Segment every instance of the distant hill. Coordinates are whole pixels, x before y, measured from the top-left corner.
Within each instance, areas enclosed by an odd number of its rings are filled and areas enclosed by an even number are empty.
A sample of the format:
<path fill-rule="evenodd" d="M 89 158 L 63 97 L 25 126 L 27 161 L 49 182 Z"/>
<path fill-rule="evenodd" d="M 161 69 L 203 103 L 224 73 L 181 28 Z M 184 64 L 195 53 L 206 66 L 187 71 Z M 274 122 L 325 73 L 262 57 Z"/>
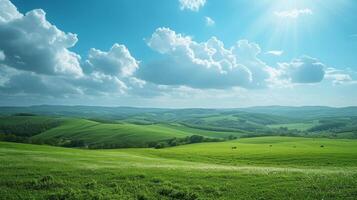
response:
<path fill-rule="evenodd" d="M 332 107 L 314 106 L 291 107 L 283 106 L 268 106 L 264 107 L 254 107 L 237 109 L 237 110 L 244 111 L 252 113 L 259 113 L 268 114 L 298 118 L 305 118 L 313 119 L 311 118 L 332 117 L 344 117 L 357 116 L 357 107 L 348 107 L 336 108 Z"/>
<path fill-rule="evenodd" d="M 357 138 L 357 107 L 338 108 L 322 107 L 286 107 L 278 106 L 229 109 L 170 109 L 148 108 L 118 107 L 65 106 L 31 106 L 29 107 L 0 107 L 0 140 L 30 143 L 43 143 L 64 146 L 90 146 L 96 148 L 141 147 L 153 146 L 161 142 L 167 142 L 175 138 L 178 140 L 173 143 L 185 144 L 191 141 L 184 141 L 186 137 L 196 136 L 205 138 L 194 138 L 202 140 L 226 139 L 239 137 L 278 136 L 318 137 L 339 138 Z"/>
<path fill-rule="evenodd" d="M 162 112 L 170 109 L 145 108 L 123 107 L 110 107 L 88 106 L 67 106 L 45 105 L 40 106 L 18 107 L 0 107 L 0 111 L 1 115 L 12 115 L 18 113 L 29 113 L 41 115 L 60 116 L 76 117 L 91 118 L 96 118 L 94 117 L 109 119 L 120 119 L 129 116 L 137 114 L 148 113 L 153 113 Z"/>
<path fill-rule="evenodd" d="M 292 118 L 309 118 L 334 117 L 357 116 L 357 107 L 348 107 L 340 108 L 317 106 L 290 107 L 284 106 L 273 106 L 253 107 L 243 108 L 221 109 L 202 109 L 198 108 L 186 109 L 175 109 L 153 108 L 123 107 L 112 107 L 90 106 L 67 106 L 45 105 L 40 106 L 18 107 L 0 107 L 0 115 L 12 115 L 18 113 L 29 113 L 41 115 L 48 115 L 90 118 L 122 119 L 137 115 L 150 115 L 159 120 L 175 120 L 190 117 L 197 117 L 210 115 L 225 114 L 227 113 L 232 114 L 244 112 L 249 113 L 256 113 L 270 115 L 282 116 Z"/>

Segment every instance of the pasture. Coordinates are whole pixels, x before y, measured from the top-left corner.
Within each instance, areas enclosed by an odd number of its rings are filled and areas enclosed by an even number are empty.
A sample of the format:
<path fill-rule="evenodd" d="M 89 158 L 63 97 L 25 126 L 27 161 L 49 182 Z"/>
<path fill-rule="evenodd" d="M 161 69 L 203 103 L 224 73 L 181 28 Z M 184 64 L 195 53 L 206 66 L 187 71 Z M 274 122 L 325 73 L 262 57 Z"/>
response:
<path fill-rule="evenodd" d="M 262 137 L 241 139 L 218 143 L 206 143 L 194 144 L 162 149 L 141 148 L 137 149 L 99 150 L 70 149 L 66 148 L 1 142 L 0 147 L 1 174 L 0 185 L 0 195 L 2 199 L 354 199 L 357 194 L 357 141 L 349 140 L 314 139 L 282 137 Z"/>

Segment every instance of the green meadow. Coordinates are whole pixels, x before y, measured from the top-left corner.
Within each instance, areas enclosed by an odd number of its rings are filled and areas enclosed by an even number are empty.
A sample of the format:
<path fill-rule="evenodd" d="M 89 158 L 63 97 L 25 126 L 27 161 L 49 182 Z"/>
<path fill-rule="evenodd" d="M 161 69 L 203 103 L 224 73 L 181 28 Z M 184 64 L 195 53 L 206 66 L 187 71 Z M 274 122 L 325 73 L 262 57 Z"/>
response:
<path fill-rule="evenodd" d="M 10 143 L 4 142 L 0 143 L 0 158 L 1 164 L 0 195 L 2 199 L 355 199 L 357 192 L 357 141 L 353 140 L 321 139 L 314 139 L 283 137 L 262 137 L 241 139 L 218 143 L 205 143 L 186 145 L 162 149 L 142 148 L 119 149 L 111 150 L 90 150 Z"/>

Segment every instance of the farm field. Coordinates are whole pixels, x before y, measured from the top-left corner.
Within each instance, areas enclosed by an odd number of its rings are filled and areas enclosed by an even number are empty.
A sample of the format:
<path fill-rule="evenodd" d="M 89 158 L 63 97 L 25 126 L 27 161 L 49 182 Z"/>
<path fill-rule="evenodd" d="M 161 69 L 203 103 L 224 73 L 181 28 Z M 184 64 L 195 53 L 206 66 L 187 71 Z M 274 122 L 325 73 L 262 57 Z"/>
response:
<path fill-rule="evenodd" d="M 261 137 L 259 138 L 247 138 L 217 143 L 200 143 L 162 149 L 143 148 L 137 149 L 89 150 L 0 142 L 1 177 L 0 182 L 0 199 L 354 199 L 357 194 L 357 141 L 349 140 L 279 137 Z"/>

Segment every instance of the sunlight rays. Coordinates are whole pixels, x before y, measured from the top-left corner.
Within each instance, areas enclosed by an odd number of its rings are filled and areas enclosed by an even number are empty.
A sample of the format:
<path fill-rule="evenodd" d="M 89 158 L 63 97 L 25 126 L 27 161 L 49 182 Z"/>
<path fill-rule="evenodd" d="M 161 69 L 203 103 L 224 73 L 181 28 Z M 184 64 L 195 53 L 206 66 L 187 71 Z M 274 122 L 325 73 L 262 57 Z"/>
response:
<path fill-rule="evenodd" d="M 255 2 L 255 7 L 258 8 L 251 11 L 260 10 L 260 12 L 256 12 L 257 18 L 246 30 L 245 35 L 254 40 L 254 39 L 263 37 L 266 41 L 265 49 L 276 49 L 277 47 L 288 47 L 292 55 L 299 47 L 299 43 L 301 43 L 302 38 L 309 37 L 314 31 L 318 31 L 318 27 L 329 22 L 329 18 L 333 15 L 342 12 L 342 8 L 348 6 L 349 0 L 334 1 L 330 0 L 317 0 L 313 1 L 301 0 L 298 1 L 294 0 L 264 0 L 258 3 Z M 262 13 L 261 10 L 265 10 Z"/>

